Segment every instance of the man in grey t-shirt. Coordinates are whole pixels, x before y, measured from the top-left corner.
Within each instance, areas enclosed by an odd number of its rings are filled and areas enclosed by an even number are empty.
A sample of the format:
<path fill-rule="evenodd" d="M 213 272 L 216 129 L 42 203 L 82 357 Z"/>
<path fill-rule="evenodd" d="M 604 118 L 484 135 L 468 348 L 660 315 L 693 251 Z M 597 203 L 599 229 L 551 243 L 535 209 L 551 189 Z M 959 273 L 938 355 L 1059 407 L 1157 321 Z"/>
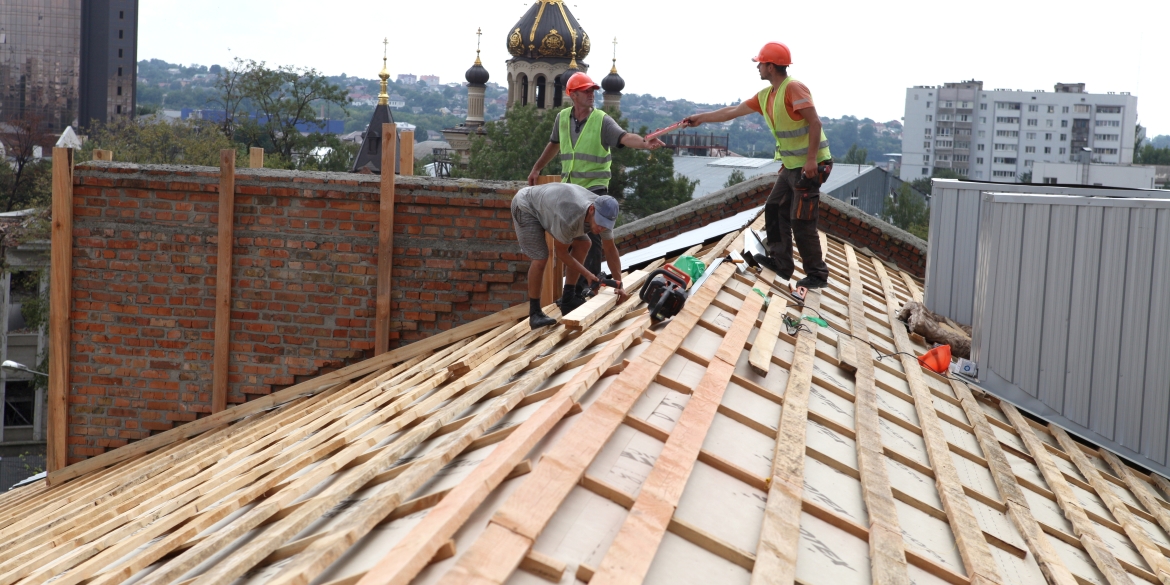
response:
<path fill-rule="evenodd" d="M 522 252 L 531 259 L 528 275 L 528 288 L 530 303 L 530 326 L 534 329 L 555 324 L 555 320 L 543 313 L 540 304 L 540 291 L 549 254 L 545 236 L 546 231 L 554 239 L 553 252 L 568 267 L 566 282 L 575 283 L 580 275 L 589 284 L 599 278 L 582 264 L 591 247 L 587 231 L 599 236 L 602 243 L 601 247 L 612 274 L 620 277 L 621 271 L 620 257 L 613 241 L 612 230 L 618 214 L 618 202 L 610 196 L 599 196 L 580 186 L 568 183 L 551 183 L 521 189 L 512 200 L 511 211 L 517 236 Z M 618 281 L 617 293 L 622 300 L 627 296 Z M 570 312 L 562 307 L 563 314 Z"/>

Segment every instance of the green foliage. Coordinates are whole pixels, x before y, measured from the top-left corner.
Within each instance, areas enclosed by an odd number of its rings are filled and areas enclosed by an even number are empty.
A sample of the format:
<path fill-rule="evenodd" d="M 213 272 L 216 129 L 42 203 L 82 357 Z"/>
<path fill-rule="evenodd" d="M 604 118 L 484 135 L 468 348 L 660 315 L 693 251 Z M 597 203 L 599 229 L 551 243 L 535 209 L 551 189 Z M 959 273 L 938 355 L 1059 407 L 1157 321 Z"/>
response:
<path fill-rule="evenodd" d="M 925 194 L 929 197 L 932 193 L 932 187 L 931 178 L 960 179 L 965 178 L 952 170 L 944 169 L 938 169 L 936 168 L 930 177 L 924 177 L 910 181 L 910 185 L 919 192 Z"/>
<path fill-rule="evenodd" d="M 214 85 L 219 94 L 214 102 L 227 113 L 222 126 L 224 134 L 247 146 L 261 146 L 290 160 L 294 159 L 294 153 L 303 155 L 316 147 L 324 145 L 324 135 L 316 133 L 302 135 L 297 126 L 303 124 L 311 126 L 323 124 L 324 120 L 318 113 L 326 103 L 344 109 L 349 102 L 347 91 L 331 82 L 314 69 L 290 66 L 268 67 L 265 62 L 236 59 L 232 67 L 223 68 Z"/>
<path fill-rule="evenodd" d="M 627 185 L 622 192 L 624 196 L 621 206 L 621 218 L 623 223 L 660 212 L 691 200 L 698 181 L 692 181 L 681 175 L 675 175 L 673 167 L 673 153 L 668 149 L 663 148 L 655 151 L 626 149 L 637 164 L 626 167 Z M 611 182 L 611 193 L 617 194 Z M 640 133 L 644 134 L 647 130 L 643 128 Z"/>
<path fill-rule="evenodd" d="M 1147 143 L 1135 151 L 1134 164 L 1151 165 L 1170 165 L 1170 147 L 1159 148 L 1151 144 Z"/>
<path fill-rule="evenodd" d="M 504 119 L 486 123 L 484 127 L 485 134 L 472 136 L 468 166 L 464 169 L 455 168 L 452 175 L 481 179 L 525 181 L 533 165 L 539 158 L 548 142 L 557 111 L 541 110 L 531 106 L 517 106 L 508 112 Z M 555 158 L 541 173 L 548 175 L 560 175 L 560 161 Z"/>
<path fill-rule="evenodd" d="M 51 199 L 51 158 L 38 159 L 34 155 L 37 147 L 54 141 L 47 133 L 41 117 L 35 114 L 29 114 L 23 117 L 7 121 L 0 129 L 0 139 L 7 158 L 0 157 L 0 211 L 9 211 L 48 206 Z"/>
<path fill-rule="evenodd" d="M 900 187 L 896 196 L 888 196 L 883 206 L 882 217 L 892 224 L 924 240 L 928 238 L 929 213 L 925 202 L 920 194 L 914 192 L 909 184 L 904 183 Z"/>
<path fill-rule="evenodd" d="M 296 168 L 300 170 L 308 170 L 342 172 L 348 172 L 352 167 L 353 162 L 362 145 L 349 142 L 342 142 L 336 135 L 324 135 L 322 147 L 328 151 L 318 156 L 312 152 L 301 158 L 300 163 Z"/>
<path fill-rule="evenodd" d="M 106 124 L 95 127 L 76 158 L 80 161 L 91 160 L 93 149 L 112 150 L 116 161 L 144 164 L 179 164 L 213 166 L 219 166 L 220 151 L 226 149 L 237 149 L 237 166 L 247 159 L 243 149 L 220 133 L 215 125 L 194 120 L 170 121 L 160 118 L 145 118 L 137 120 L 115 118 Z"/>
<path fill-rule="evenodd" d="M 743 182 L 746 180 L 744 173 L 739 169 L 734 169 L 729 175 L 722 188 L 728 188 Z"/>
<path fill-rule="evenodd" d="M 859 148 L 855 142 L 849 149 L 842 161 L 842 164 L 861 165 L 866 164 L 868 152 L 866 148 Z"/>
<path fill-rule="evenodd" d="M 1028 184 L 1032 183 L 1032 176 L 1033 176 L 1031 171 L 1027 171 L 1027 172 L 1019 174 L 1017 177 L 1017 181 L 1020 183 Z"/>

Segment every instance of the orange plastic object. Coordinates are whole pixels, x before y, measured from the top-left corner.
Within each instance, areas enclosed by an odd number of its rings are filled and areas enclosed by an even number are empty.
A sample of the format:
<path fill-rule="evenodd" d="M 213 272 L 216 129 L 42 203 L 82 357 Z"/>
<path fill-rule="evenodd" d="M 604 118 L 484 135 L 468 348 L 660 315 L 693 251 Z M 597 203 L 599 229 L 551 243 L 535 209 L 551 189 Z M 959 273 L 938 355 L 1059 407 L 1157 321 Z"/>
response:
<path fill-rule="evenodd" d="M 788 66 L 792 64 L 790 50 L 785 44 L 777 42 L 769 42 L 762 47 L 757 57 L 753 58 L 753 62 L 771 63 L 780 66 Z"/>
<path fill-rule="evenodd" d="M 949 367 L 951 359 L 951 347 L 948 345 L 940 345 L 930 350 L 926 353 L 918 358 L 919 363 L 925 368 L 940 374 L 945 374 Z"/>
<path fill-rule="evenodd" d="M 571 76 L 566 85 L 566 91 L 570 93 L 578 91 L 591 89 L 595 90 L 600 88 L 588 75 L 582 72 L 578 72 Z"/>

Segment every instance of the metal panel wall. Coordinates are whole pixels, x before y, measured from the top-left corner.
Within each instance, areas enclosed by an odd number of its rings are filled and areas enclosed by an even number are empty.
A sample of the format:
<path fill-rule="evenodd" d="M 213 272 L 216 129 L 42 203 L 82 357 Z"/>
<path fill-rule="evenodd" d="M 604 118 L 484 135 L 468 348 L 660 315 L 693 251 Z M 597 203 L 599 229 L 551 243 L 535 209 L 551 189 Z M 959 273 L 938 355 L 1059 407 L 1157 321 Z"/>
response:
<path fill-rule="evenodd" d="M 982 194 L 974 291 L 972 359 L 978 364 L 980 385 L 1033 413 L 1118 452 L 1144 466 L 1170 473 L 1168 435 L 1170 412 L 1170 200 L 986 193 Z"/>
<path fill-rule="evenodd" d="M 1099 197 L 1146 198 L 1163 198 L 1168 196 L 1167 191 L 1024 184 L 1003 184 L 947 179 L 933 179 L 930 207 L 930 222 L 924 303 L 930 310 L 964 324 L 972 324 L 979 224 L 981 216 L 981 193 L 989 192 L 1042 194 Z"/>

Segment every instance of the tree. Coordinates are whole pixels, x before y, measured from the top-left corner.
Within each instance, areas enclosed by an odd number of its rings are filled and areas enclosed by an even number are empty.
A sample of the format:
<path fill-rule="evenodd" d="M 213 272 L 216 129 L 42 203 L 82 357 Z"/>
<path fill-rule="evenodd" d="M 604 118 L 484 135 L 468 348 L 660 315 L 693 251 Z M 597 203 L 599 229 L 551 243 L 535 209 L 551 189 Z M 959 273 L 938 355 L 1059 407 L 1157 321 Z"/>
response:
<path fill-rule="evenodd" d="M 965 177 L 953 171 L 946 169 L 939 169 L 935 168 L 931 177 L 925 177 L 911 181 L 910 185 L 916 190 L 927 195 L 929 197 L 932 193 L 932 178 L 961 179 Z"/>
<path fill-rule="evenodd" d="M 516 105 L 502 119 L 484 124 L 484 134 L 471 137 L 470 155 L 465 169 L 453 169 L 453 175 L 481 179 L 508 180 L 525 180 L 547 144 L 557 111 L 541 110 L 532 105 L 526 106 Z M 555 159 L 544 168 L 541 174 L 556 175 L 561 171 L 559 159 Z"/>
<path fill-rule="evenodd" d="M 654 151 L 623 149 L 636 157 L 639 164 L 626 168 L 629 183 L 620 194 L 611 188 L 611 193 L 619 197 L 624 196 L 621 207 L 621 217 L 624 223 L 660 212 L 691 200 L 698 181 L 692 181 L 681 175 L 675 175 L 673 167 L 673 152 L 664 148 Z M 647 132 L 643 127 L 641 134 Z"/>
<path fill-rule="evenodd" d="M 243 160 L 244 154 L 242 149 L 218 131 L 216 125 L 195 120 L 171 121 L 161 118 L 146 118 L 135 120 L 116 118 L 105 124 L 95 127 L 80 152 L 78 160 L 90 160 L 94 149 L 112 150 L 117 161 L 145 164 L 175 164 L 219 166 L 220 150 L 229 149 L 237 150 L 237 160 Z"/>
<path fill-rule="evenodd" d="M 315 129 L 323 126 L 324 121 L 318 114 L 318 109 L 331 104 L 343 109 L 350 102 L 346 90 L 330 82 L 315 69 L 285 66 L 270 69 L 264 62 L 236 59 L 233 67 L 223 69 L 216 85 L 220 97 L 214 101 L 223 107 L 225 113 L 223 128 L 226 135 L 248 146 L 263 146 L 291 161 L 294 154 L 305 154 L 314 148 L 324 144 L 323 134 L 316 132 L 302 134 L 301 128 Z M 248 115 L 245 105 L 255 110 L 255 116 Z"/>
<path fill-rule="evenodd" d="M 868 152 L 866 148 L 859 148 L 855 142 L 849 149 L 842 162 L 844 164 L 859 165 L 863 165 L 867 162 Z"/>
<path fill-rule="evenodd" d="M 929 215 L 925 200 L 911 188 L 910 184 L 902 183 L 896 195 L 888 196 L 883 206 L 882 217 L 892 224 L 907 231 L 916 236 L 925 240 L 928 236 Z"/>
<path fill-rule="evenodd" d="M 722 188 L 728 188 L 743 182 L 746 180 L 744 173 L 739 169 L 734 169 L 729 175 Z"/>
<path fill-rule="evenodd" d="M 1017 177 L 1017 181 L 1020 183 L 1030 184 L 1032 181 L 1032 176 L 1033 176 L 1031 171 L 1027 171 L 1027 172 L 1019 174 Z"/>
<path fill-rule="evenodd" d="M 0 206 L 5 212 L 36 207 L 47 207 L 51 196 L 51 162 L 36 157 L 38 147 L 44 152 L 54 143 L 45 130 L 46 125 L 40 115 L 30 112 L 18 118 L 8 121 L 0 135 L 0 139 L 8 161 L 0 160 Z"/>

